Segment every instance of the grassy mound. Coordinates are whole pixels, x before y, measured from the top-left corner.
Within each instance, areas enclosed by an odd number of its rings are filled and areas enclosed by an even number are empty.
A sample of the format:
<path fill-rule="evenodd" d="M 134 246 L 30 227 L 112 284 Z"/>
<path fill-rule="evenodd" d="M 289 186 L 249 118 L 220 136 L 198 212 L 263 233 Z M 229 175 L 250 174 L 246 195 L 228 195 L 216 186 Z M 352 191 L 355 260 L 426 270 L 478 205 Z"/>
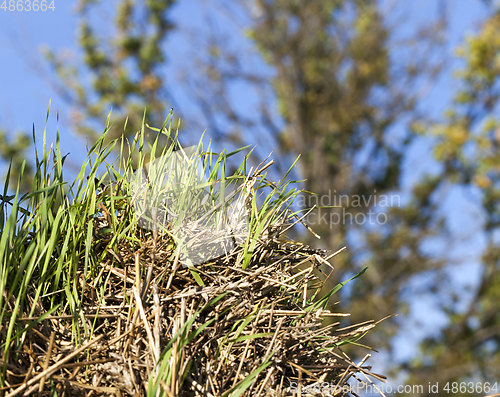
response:
<path fill-rule="evenodd" d="M 55 149 L 47 149 L 44 135 L 43 156 L 36 155 L 36 172 L 31 193 L 9 195 L 8 182 L 4 187 L 0 215 L 0 330 L 1 354 L 0 391 L 5 396 L 36 394 L 40 395 L 195 396 L 284 395 L 298 391 L 299 387 L 316 390 L 327 382 L 331 391 L 341 389 L 351 377 L 369 382 L 383 377 L 373 374 L 363 361 L 356 366 L 342 350 L 342 345 L 355 342 L 376 324 L 371 321 L 342 328 L 335 320 L 323 327 L 323 319 L 347 316 L 327 310 L 329 300 L 345 283 L 327 291 L 321 290 L 333 270 L 328 260 L 342 251 L 330 253 L 287 240 L 284 233 L 301 220 L 302 215 L 291 210 L 291 204 L 298 193 L 285 178 L 276 183 L 270 182 L 264 173 L 273 161 L 264 162 L 247 171 L 248 153 L 240 167 L 230 176 L 226 176 L 226 160 L 237 152 L 216 154 L 198 147 L 206 179 L 198 188 L 207 196 L 200 200 L 191 200 L 180 191 L 164 210 L 161 228 L 156 211 L 139 213 L 131 186 L 138 169 L 144 168 L 147 156 L 151 162 L 172 154 L 178 146 L 177 137 L 170 128 L 152 129 L 157 137 L 151 145 L 146 142 L 144 128 L 130 145 L 123 140 L 106 143 L 106 132 L 94 145 L 75 180 L 69 185 L 63 178 L 64 161 L 58 139 Z M 225 187 L 231 185 L 243 200 L 239 209 L 245 212 L 244 227 L 237 233 L 217 226 L 217 232 L 206 228 L 200 231 L 200 210 L 207 218 L 221 216 L 220 206 L 229 201 Z M 182 228 L 189 235 L 190 248 L 203 241 L 205 247 L 220 244 L 220 234 L 231 235 L 232 247 L 195 265 L 176 232 Z M 107 159 L 118 152 L 118 158 L 110 163 Z"/>

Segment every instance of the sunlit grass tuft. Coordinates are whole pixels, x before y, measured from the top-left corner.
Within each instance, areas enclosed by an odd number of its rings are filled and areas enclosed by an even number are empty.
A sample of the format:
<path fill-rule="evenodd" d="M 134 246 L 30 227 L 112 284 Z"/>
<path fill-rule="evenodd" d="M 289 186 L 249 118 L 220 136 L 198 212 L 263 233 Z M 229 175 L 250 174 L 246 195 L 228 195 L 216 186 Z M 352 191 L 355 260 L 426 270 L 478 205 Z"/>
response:
<path fill-rule="evenodd" d="M 344 367 L 325 366 L 324 372 L 340 382 L 350 373 L 362 370 L 345 357 L 341 359 L 330 353 L 342 344 L 359 340 L 373 324 L 355 327 L 341 336 L 320 331 L 324 316 L 344 316 L 327 311 L 328 300 L 344 283 L 316 299 L 326 277 L 321 275 L 325 261 L 334 256 L 296 244 L 283 243 L 283 233 L 300 220 L 299 213 L 290 209 L 299 192 L 287 178 L 289 171 L 277 184 L 268 180 L 266 172 L 273 162 L 265 161 L 254 167 L 248 167 L 251 150 L 244 156 L 241 149 L 217 154 L 200 142 L 196 148 L 204 178 L 201 182 L 187 172 L 178 176 L 189 189 L 177 189 L 168 206 L 169 223 L 158 221 L 156 212 L 138 214 L 133 184 L 142 169 L 175 153 L 183 153 L 169 117 L 159 130 L 144 125 L 131 142 L 124 139 L 108 142 L 106 130 L 92 146 L 80 170 L 69 184 L 64 175 L 66 156 L 62 155 L 58 130 L 55 146 L 48 147 L 44 130 L 42 153 L 35 153 L 35 171 L 31 193 L 13 191 L 5 181 L 0 204 L 0 326 L 1 356 L 0 389 L 10 391 L 11 396 L 36 390 L 53 395 L 65 387 L 101 393 L 123 393 L 153 396 L 189 394 L 236 396 L 251 390 L 263 392 L 279 376 L 296 373 L 298 364 L 288 365 L 291 356 L 314 361 L 346 363 Z M 190 257 L 183 257 L 184 243 L 177 232 L 184 229 L 195 236 L 187 242 L 192 245 L 201 239 L 197 227 L 201 218 L 221 225 L 221 206 L 237 195 L 243 199 L 238 208 L 246 213 L 244 224 L 231 249 L 216 257 L 207 257 L 195 267 Z M 227 160 L 241 154 L 244 160 L 232 175 L 226 175 Z M 106 382 L 88 383 L 93 370 L 108 374 Z M 294 349 L 284 346 L 291 334 L 287 327 L 299 331 L 289 342 Z M 69 372 L 67 365 L 76 370 L 71 380 L 61 381 Z M 79 347 L 84 347 L 81 357 L 70 356 Z M 152 143 L 146 140 L 146 129 L 154 135 Z M 150 227 L 140 227 L 139 214 Z M 192 196 L 193 186 L 204 194 Z M 195 352 L 187 353 L 193 346 L 199 346 Z"/>

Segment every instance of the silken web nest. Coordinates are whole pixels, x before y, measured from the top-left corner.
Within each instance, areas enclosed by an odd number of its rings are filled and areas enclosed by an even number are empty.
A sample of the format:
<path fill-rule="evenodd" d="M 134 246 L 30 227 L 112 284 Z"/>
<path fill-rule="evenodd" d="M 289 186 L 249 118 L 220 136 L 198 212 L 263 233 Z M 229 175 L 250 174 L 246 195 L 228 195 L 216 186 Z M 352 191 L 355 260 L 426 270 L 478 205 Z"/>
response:
<path fill-rule="evenodd" d="M 43 157 L 36 156 L 36 171 L 32 192 L 21 196 L 19 191 L 10 195 L 7 182 L 2 197 L 0 250 L 1 260 L 0 309 L 1 363 L 0 384 L 2 395 L 80 396 L 101 395 L 132 396 L 276 396 L 297 393 L 304 395 L 357 395 L 348 383 L 381 381 L 385 378 L 372 372 L 366 361 L 370 354 L 355 364 L 343 351 L 343 345 L 356 342 L 377 324 L 373 321 L 340 327 L 340 320 L 348 314 L 332 312 L 332 298 L 346 282 L 333 286 L 334 269 L 330 261 L 339 253 L 317 249 L 286 239 L 286 232 L 302 221 L 307 212 L 294 212 L 292 202 L 299 192 L 285 178 L 275 183 L 268 180 L 265 174 L 274 161 L 268 159 L 247 169 L 250 153 L 245 154 L 243 164 L 228 177 L 226 161 L 234 155 L 244 155 L 243 150 L 217 154 L 201 146 L 182 149 L 170 127 L 153 130 L 157 139 L 146 148 L 144 127 L 129 146 L 124 139 L 106 144 L 106 132 L 93 146 L 73 184 L 63 182 L 63 161 L 58 138 L 55 149 L 46 147 L 44 135 Z M 118 151 L 119 155 L 113 164 L 105 160 Z"/>

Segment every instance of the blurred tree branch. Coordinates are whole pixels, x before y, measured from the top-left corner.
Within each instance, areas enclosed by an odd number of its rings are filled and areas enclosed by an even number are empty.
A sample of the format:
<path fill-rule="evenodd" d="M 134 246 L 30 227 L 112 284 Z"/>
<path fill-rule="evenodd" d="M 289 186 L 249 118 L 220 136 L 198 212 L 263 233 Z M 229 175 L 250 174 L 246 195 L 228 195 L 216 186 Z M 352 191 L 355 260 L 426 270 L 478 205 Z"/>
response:
<path fill-rule="evenodd" d="M 83 52 L 83 67 L 69 63 L 61 56 L 46 48 L 45 56 L 58 78 L 57 87 L 62 96 L 73 109 L 71 117 L 76 132 L 96 139 L 106 121 L 109 110 L 112 109 L 113 132 L 110 137 L 115 138 L 122 135 L 125 119 L 128 118 L 129 131 L 136 132 L 141 124 L 144 109 L 147 109 L 147 120 L 150 125 L 161 126 L 168 112 L 168 104 L 173 102 L 163 70 L 167 57 L 164 44 L 168 34 L 174 27 L 168 16 L 169 10 L 175 0 L 150 0 L 140 3 L 130 0 L 118 1 L 110 6 L 117 11 L 108 16 L 114 18 L 112 27 L 106 24 L 107 30 L 103 31 L 102 26 L 98 24 L 97 11 L 104 11 L 109 4 L 105 4 L 100 1 L 81 0 L 76 7 L 80 20 L 78 44 Z M 88 76 L 91 80 L 91 85 L 86 84 Z"/>

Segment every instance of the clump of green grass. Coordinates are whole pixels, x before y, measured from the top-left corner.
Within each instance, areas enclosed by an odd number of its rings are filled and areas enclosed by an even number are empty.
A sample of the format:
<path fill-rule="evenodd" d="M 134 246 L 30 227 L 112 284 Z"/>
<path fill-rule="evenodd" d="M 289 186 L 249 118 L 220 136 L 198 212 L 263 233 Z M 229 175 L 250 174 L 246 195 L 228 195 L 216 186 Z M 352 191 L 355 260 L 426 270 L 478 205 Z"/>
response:
<path fill-rule="evenodd" d="M 341 251 L 330 253 L 286 240 L 284 233 L 301 220 L 300 213 L 291 210 L 294 198 L 300 193 L 285 176 L 275 183 L 268 180 L 266 171 L 273 163 L 267 160 L 248 170 L 249 152 L 233 175 L 226 175 L 226 161 L 246 150 L 217 154 L 199 144 L 198 151 L 205 179 L 189 183 L 189 189 L 177 189 L 165 209 L 171 215 L 170 222 L 159 221 L 157 212 L 138 210 L 133 184 L 146 162 L 167 158 L 181 147 L 168 119 L 160 129 L 144 126 L 131 143 L 124 139 L 107 142 L 106 131 L 89 150 L 88 156 L 72 183 L 66 182 L 63 173 L 66 156 L 62 156 L 58 133 L 55 147 L 48 147 L 44 132 L 42 154 L 35 156 L 35 173 L 30 193 L 11 192 L 6 181 L 0 205 L 0 335 L 1 347 L 0 390 L 9 397 L 38 391 L 40 395 L 139 395 L 146 396 L 201 395 L 216 396 L 263 395 L 289 392 L 294 385 L 313 386 L 326 381 L 342 386 L 356 373 L 381 379 L 364 366 L 354 364 L 340 349 L 345 343 L 355 343 L 375 324 L 371 321 L 339 330 L 338 322 L 325 327 L 321 324 L 325 317 L 342 317 L 347 315 L 328 311 L 328 301 L 344 284 L 319 294 L 332 270 L 328 261 Z M 177 231 L 190 232 L 189 244 L 207 248 L 211 231 L 197 229 L 201 221 L 213 218 L 212 223 L 220 226 L 224 208 L 236 196 L 225 192 L 231 184 L 243 200 L 238 209 L 245 212 L 245 226 L 237 236 L 231 230 L 233 246 L 194 265 L 190 257 L 183 256 L 187 247 Z M 151 143 L 145 139 L 147 128 L 155 136 Z M 154 202 L 155 209 L 166 203 Z M 180 180 L 190 179 L 181 173 Z"/>

